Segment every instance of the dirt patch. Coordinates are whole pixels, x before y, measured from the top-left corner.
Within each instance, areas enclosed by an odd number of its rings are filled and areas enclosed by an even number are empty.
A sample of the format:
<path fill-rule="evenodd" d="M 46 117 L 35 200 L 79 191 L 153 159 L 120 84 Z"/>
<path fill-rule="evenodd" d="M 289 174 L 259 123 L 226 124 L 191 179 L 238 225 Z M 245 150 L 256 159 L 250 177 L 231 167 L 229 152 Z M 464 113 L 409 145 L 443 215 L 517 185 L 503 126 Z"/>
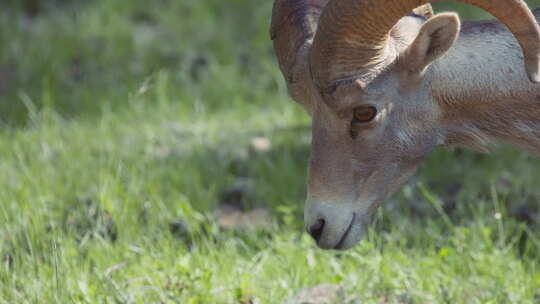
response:
<path fill-rule="evenodd" d="M 354 296 L 347 295 L 341 285 L 331 284 L 322 284 L 316 286 L 302 289 L 296 294 L 286 299 L 282 304 L 359 304 L 358 298 Z"/>

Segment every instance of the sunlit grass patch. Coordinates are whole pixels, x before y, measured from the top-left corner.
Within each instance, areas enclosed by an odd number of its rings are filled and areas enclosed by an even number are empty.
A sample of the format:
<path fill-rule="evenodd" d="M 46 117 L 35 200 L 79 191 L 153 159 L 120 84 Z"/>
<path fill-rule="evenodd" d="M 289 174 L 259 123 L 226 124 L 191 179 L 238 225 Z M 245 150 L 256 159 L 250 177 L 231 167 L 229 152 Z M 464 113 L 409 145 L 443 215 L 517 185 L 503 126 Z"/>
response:
<path fill-rule="evenodd" d="M 436 150 L 412 181 L 378 211 L 365 241 L 348 252 L 322 252 L 303 231 L 302 213 L 310 140 L 310 119 L 300 106 L 290 101 L 272 54 L 267 31 L 271 2 L 161 1 L 151 4 L 140 1 L 75 1 L 55 9 L 48 8 L 29 20 L 16 10 L 0 10 L 0 74 L 13 77 L 0 88 L 0 303 L 259 303 L 278 303 L 305 287 L 326 283 L 339 284 L 360 303 L 538 303 L 540 292 L 538 213 L 540 164 L 533 156 L 504 147 L 487 156 L 460 150 Z M 241 197 L 245 213 L 261 207 L 270 213 L 261 230 L 221 228 L 215 211 L 224 205 L 224 192 L 241 183 L 249 183 L 249 193 Z M 254 138 L 264 138 L 270 147 L 259 150 L 253 147 Z"/>

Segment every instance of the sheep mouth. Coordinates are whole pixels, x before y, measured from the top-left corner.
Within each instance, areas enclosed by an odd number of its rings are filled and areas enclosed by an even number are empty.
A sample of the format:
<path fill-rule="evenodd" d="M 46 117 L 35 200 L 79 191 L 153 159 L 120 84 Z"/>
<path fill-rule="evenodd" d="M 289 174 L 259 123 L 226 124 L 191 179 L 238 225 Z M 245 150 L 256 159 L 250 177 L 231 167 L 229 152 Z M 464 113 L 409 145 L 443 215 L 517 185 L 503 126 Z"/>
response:
<path fill-rule="evenodd" d="M 333 249 L 338 250 L 340 250 L 344 248 L 344 244 L 354 224 L 356 218 L 356 214 L 354 211 L 350 222 L 347 228 L 342 236 L 340 240 L 337 244 Z"/>

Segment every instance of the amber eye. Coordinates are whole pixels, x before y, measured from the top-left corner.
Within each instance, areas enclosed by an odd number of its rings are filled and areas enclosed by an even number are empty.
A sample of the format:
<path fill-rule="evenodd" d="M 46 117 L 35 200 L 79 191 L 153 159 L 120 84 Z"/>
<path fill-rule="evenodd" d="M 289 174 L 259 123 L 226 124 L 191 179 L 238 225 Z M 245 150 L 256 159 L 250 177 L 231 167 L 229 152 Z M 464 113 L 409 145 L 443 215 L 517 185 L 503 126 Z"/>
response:
<path fill-rule="evenodd" d="M 377 114 L 377 110 L 375 107 L 371 106 L 362 106 L 354 109 L 354 117 L 353 122 L 366 123 L 371 121 L 375 118 Z"/>

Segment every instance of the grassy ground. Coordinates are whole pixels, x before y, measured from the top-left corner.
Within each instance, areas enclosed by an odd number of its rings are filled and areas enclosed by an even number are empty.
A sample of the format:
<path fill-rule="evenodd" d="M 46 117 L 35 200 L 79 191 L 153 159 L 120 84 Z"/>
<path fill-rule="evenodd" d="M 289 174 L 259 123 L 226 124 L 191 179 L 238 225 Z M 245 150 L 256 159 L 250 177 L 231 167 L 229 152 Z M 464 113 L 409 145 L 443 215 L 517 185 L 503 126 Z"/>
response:
<path fill-rule="evenodd" d="M 325 282 L 342 284 L 348 293 L 359 295 L 358 303 L 537 303 L 540 299 L 540 229 L 538 225 L 540 161 L 526 154 L 503 146 L 490 156 L 459 150 L 435 152 L 413 180 L 378 212 L 367 239 L 354 249 L 340 254 L 318 250 L 302 230 L 302 208 L 306 162 L 309 154 L 309 117 L 289 99 L 273 57 L 267 33 L 271 1 L 164 0 L 149 2 L 141 0 L 55 1 L 32 7 L 33 1 L 5 1 L 0 7 L 0 303 L 278 303 L 301 288 Z M 264 230 L 232 231 L 221 229 L 212 215 L 223 198 L 222 194 L 242 179 L 254 184 L 242 202 L 247 209 L 266 207 L 273 213 L 271 224 Z M 272 142 L 272 150 L 263 152 L 250 149 L 251 139 L 263 136 Z M 467 17 L 477 16 L 478 11 L 459 6 Z"/>

